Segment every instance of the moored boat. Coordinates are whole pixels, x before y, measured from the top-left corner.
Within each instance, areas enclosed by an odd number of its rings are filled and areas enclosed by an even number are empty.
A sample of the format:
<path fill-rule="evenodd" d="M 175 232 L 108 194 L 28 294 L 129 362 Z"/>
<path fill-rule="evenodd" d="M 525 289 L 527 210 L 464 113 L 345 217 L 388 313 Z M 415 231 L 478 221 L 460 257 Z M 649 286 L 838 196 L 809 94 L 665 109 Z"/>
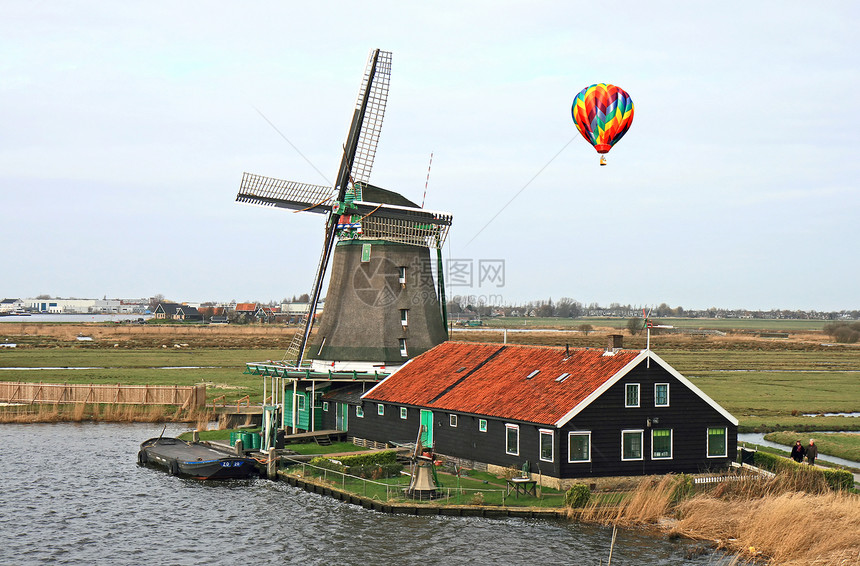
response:
<path fill-rule="evenodd" d="M 142 442 L 138 456 L 138 465 L 151 465 L 163 468 L 171 475 L 180 475 L 203 479 L 242 479 L 258 472 L 255 459 L 229 455 L 199 443 L 193 443 L 170 437 L 157 437 Z"/>

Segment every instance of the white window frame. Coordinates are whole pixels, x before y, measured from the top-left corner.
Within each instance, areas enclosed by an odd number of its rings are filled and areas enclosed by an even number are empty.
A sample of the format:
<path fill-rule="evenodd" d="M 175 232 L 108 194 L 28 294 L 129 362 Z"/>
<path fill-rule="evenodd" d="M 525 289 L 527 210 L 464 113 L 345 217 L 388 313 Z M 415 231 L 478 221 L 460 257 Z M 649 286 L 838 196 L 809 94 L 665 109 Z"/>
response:
<path fill-rule="evenodd" d="M 539 442 L 538 446 L 539 450 L 539 461 L 554 462 L 554 431 L 547 429 L 539 429 Z M 544 458 L 543 453 L 543 438 L 546 434 L 550 436 L 550 446 L 551 450 L 550 459 Z"/>
<path fill-rule="evenodd" d="M 295 406 L 296 410 L 300 412 L 305 410 L 306 404 L 304 395 L 300 394 L 295 394 Z"/>
<path fill-rule="evenodd" d="M 329 410 L 329 406 L 327 401 L 323 401 L 322 406 L 323 411 L 326 412 Z"/>
<path fill-rule="evenodd" d="M 400 407 L 400 418 L 403 419 L 407 419 L 408 415 L 408 409 L 405 407 Z"/>
<path fill-rule="evenodd" d="M 654 407 L 670 407 L 670 388 L 669 383 L 654 383 Z M 660 386 L 666 386 L 666 404 L 658 404 L 658 400 L 657 389 Z"/>
<path fill-rule="evenodd" d="M 505 453 L 509 455 L 519 456 L 520 440 L 519 429 L 519 425 L 505 423 Z M 517 444 L 515 451 L 511 452 L 509 449 L 509 434 L 513 431 L 515 431 Z"/>
<path fill-rule="evenodd" d="M 621 430 L 621 461 L 640 461 L 644 460 L 644 429 L 631 429 L 627 430 Z M 624 453 L 624 441 L 625 435 L 630 434 L 636 434 L 638 433 L 640 437 L 640 456 L 637 458 L 625 458 Z"/>
<path fill-rule="evenodd" d="M 356 417 L 361 418 L 365 417 L 364 416 L 363 408 L 359 405 L 357 405 L 355 411 Z"/>
<path fill-rule="evenodd" d="M 405 338 L 400 338 L 399 340 L 400 354 L 403 357 L 408 357 L 408 353 L 407 342 Z"/>
<path fill-rule="evenodd" d="M 591 462 L 591 456 L 592 452 L 591 447 L 591 431 L 571 431 L 568 435 L 568 463 L 586 463 Z M 588 458 L 583 460 L 577 459 L 571 459 L 570 444 L 571 438 L 575 436 L 582 436 L 586 437 L 587 441 L 588 451 Z"/>
<path fill-rule="evenodd" d="M 726 458 L 728 455 L 728 432 L 727 427 L 711 426 L 706 427 L 706 452 L 707 458 Z M 719 455 L 711 455 L 710 452 L 710 433 L 709 433 L 711 429 L 718 429 L 722 428 L 724 432 L 725 443 L 725 450 L 723 454 Z"/>
<path fill-rule="evenodd" d="M 377 413 L 379 416 L 383 416 L 385 412 L 385 405 L 381 403 L 380 402 L 377 406 Z"/>
<path fill-rule="evenodd" d="M 479 419 L 478 428 L 479 432 L 486 433 L 487 431 L 487 420 L 485 419 Z"/>
<path fill-rule="evenodd" d="M 398 269 L 398 281 L 401 285 L 405 285 L 406 283 L 406 266 L 399 266 Z"/>
<path fill-rule="evenodd" d="M 408 326 L 408 310 L 410 309 L 400 309 L 400 317 L 401 325 L 405 327 Z"/>
<path fill-rule="evenodd" d="M 651 460 L 672 460 L 674 453 L 674 436 L 673 429 L 666 429 L 661 428 L 657 429 L 652 429 L 651 440 Z M 654 433 L 658 430 L 669 430 L 669 456 L 656 456 L 654 449 Z"/>
<path fill-rule="evenodd" d="M 624 404 L 625 408 L 636 408 L 640 407 L 641 403 L 641 383 L 626 383 L 624 389 Z M 635 405 L 628 404 L 628 388 L 632 386 L 636 386 L 637 399 Z"/>
<path fill-rule="evenodd" d="M 458 426 L 458 418 L 456 414 L 449 414 L 449 426 L 455 428 Z"/>

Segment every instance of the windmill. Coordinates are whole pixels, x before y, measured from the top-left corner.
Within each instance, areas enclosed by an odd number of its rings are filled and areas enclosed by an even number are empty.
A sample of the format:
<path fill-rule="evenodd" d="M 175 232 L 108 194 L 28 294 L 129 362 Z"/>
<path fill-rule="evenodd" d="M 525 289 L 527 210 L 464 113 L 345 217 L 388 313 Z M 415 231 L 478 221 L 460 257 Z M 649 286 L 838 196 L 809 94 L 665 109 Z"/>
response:
<path fill-rule="evenodd" d="M 363 370 L 400 365 L 409 358 L 433 347 L 446 339 L 441 253 L 452 219 L 451 214 L 426 210 L 397 193 L 370 185 L 369 179 L 381 130 L 390 82 L 391 53 L 377 49 L 370 53 L 333 187 L 294 182 L 244 173 L 236 201 L 324 215 L 323 246 L 313 280 L 309 303 L 282 362 L 296 370 Z M 333 257 L 332 267 L 324 314 L 315 342 L 311 343 L 316 311 L 328 267 Z M 438 291 L 433 285 L 431 249 L 437 250 Z"/>

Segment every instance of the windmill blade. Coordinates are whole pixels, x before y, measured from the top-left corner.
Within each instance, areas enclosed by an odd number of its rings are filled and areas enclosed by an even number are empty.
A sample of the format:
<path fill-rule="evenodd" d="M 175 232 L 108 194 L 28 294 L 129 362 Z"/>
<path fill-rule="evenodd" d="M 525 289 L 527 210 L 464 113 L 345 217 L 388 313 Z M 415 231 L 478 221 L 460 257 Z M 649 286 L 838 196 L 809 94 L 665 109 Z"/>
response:
<path fill-rule="evenodd" d="M 239 192 L 235 200 L 239 202 L 265 206 L 272 206 L 294 210 L 319 213 L 330 213 L 334 193 L 331 187 L 301 183 L 257 175 L 245 172 L 243 176 Z"/>
<path fill-rule="evenodd" d="M 356 104 L 356 111 L 364 107 L 360 133 L 351 169 L 353 181 L 360 182 L 368 182 L 375 157 L 382 126 L 389 88 L 392 60 L 392 52 L 376 50 L 370 54 Z"/>

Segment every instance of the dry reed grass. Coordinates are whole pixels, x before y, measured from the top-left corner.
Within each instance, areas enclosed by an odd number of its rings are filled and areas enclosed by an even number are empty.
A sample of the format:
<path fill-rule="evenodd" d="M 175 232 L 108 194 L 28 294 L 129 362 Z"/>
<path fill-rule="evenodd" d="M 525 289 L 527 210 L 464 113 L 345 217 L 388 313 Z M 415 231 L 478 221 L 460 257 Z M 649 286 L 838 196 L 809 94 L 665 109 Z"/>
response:
<path fill-rule="evenodd" d="M 149 423 L 168 422 L 193 422 L 197 423 L 206 422 L 213 417 L 210 410 L 187 410 L 171 406 L 107 405 L 77 404 L 72 405 L 42 404 L 34 405 L 0 407 L 0 423 L 43 423 L 66 422 L 145 422 Z"/>
<path fill-rule="evenodd" d="M 860 498 L 853 495 L 835 492 L 820 494 L 796 492 L 745 500 L 741 499 L 725 500 L 709 495 L 695 497 L 682 503 L 678 509 L 680 518 L 672 529 L 673 533 L 688 537 L 716 540 L 720 546 L 736 551 L 745 551 L 769 557 L 769 565 L 790 565 L 843 566 L 860 564 Z"/>
<path fill-rule="evenodd" d="M 661 479 L 645 477 L 631 496 L 612 507 L 593 502 L 584 508 L 570 511 L 569 515 L 583 521 L 628 527 L 662 525 L 669 535 L 716 542 L 717 546 L 737 554 L 735 564 L 744 559 L 766 560 L 769 565 L 860 566 L 860 497 L 854 494 L 830 491 L 820 478 L 802 470 L 797 473 L 781 473 L 769 480 L 748 480 L 726 481 L 705 492 L 676 503 L 688 480 L 685 476 L 666 476 Z"/>

